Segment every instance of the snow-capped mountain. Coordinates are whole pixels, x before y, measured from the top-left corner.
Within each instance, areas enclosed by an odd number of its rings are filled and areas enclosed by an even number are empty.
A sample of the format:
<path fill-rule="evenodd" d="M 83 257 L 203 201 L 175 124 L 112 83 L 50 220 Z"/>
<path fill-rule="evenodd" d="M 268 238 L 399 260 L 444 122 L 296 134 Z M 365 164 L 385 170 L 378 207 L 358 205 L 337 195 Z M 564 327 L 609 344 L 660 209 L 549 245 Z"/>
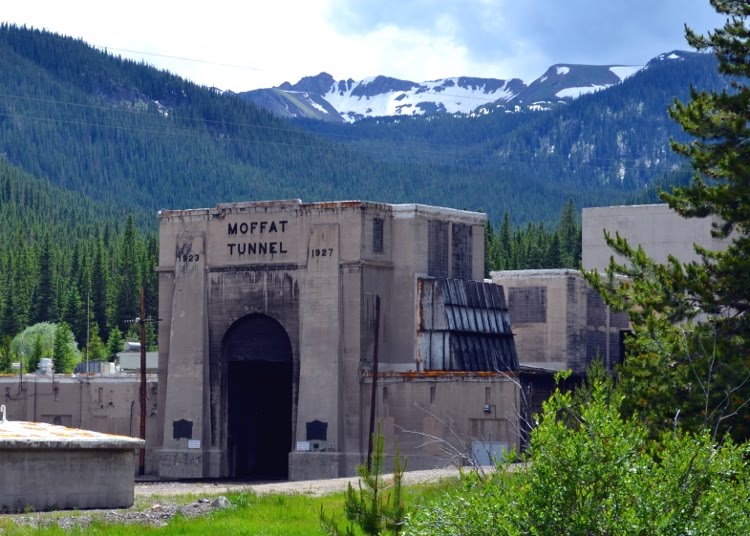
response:
<path fill-rule="evenodd" d="M 501 108 L 511 111 L 523 109 L 549 109 L 561 103 L 568 102 L 580 96 L 618 84 L 642 68 L 638 66 L 608 65 L 600 66 L 565 64 L 552 65 L 541 77 L 528 84 L 517 78 L 507 80 L 487 78 L 465 77 L 448 78 L 420 83 L 381 76 L 356 81 L 352 79 L 336 81 L 328 72 L 303 78 L 295 84 L 286 82 L 277 87 L 240 93 L 241 96 L 281 117 L 305 117 L 331 121 L 352 122 L 369 117 L 425 115 L 444 113 L 477 114 L 486 113 L 492 108 Z"/>

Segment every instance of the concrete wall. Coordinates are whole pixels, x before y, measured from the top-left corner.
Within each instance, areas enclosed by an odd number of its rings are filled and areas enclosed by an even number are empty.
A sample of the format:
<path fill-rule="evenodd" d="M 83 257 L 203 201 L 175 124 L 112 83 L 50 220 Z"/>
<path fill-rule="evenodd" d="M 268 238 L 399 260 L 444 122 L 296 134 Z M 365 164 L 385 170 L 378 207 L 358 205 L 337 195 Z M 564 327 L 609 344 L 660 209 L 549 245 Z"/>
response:
<path fill-rule="evenodd" d="M 579 271 L 570 270 L 523 270 L 492 272 L 492 281 L 503 286 L 510 313 L 517 353 L 521 365 L 557 370 L 571 369 L 577 373 L 583 373 L 591 362 L 598 358 L 609 368 L 622 361 L 621 334 L 629 329 L 627 313 L 611 311 L 603 302 L 600 297 L 585 281 Z"/>
<path fill-rule="evenodd" d="M 0 442 L 0 512 L 26 512 L 30 510 L 106 508 L 127 508 L 134 504 L 134 457 L 132 449 L 92 449 L 70 448 L 48 449 L 5 449 Z"/>
<path fill-rule="evenodd" d="M 7 408 L 7 417 L 9 421 L 41 422 L 111 434 L 138 437 L 140 432 L 140 410 L 139 399 L 140 379 L 134 375 L 125 375 L 113 377 L 93 376 L 72 377 L 68 375 L 42 376 L 26 374 L 21 384 L 19 376 L 0 376 L 0 395 Z M 158 388 L 155 375 L 147 377 L 146 474 L 157 473 L 157 439 L 162 433 L 157 426 Z"/>
<path fill-rule="evenodd" d="M 376 384 L 376 404 L 375 421 L 384 436 L 388 470 L 392 469 L 392 457 L 395 452 L 397 439 L 400 455 L 408 460 L 408 470 L 416 470 L 455 465 L 464 465 L 471 462 L 472 444 L 476 441 L 501 443 L 505 449 L 519 448 L 520 442 L 520 391 L 515 374 L 479 373 L 428 373 L 390 372 L 380 374 Z M 353 420 L 357 441 L 356 446 L 343 455 L 328 453 L 315 457 L 293 451 L 290 478 L 297 480 L 315 478 L 321 474 L 354 474 L 358 465 L 366 462 L 368 448 L 371 399 L 373 385 L 371 375 L 358 385 L 356 416 Z"/>
<path fill-rule="evenodd" d="M 649 256 L 658 262 L 664 262 L 670 254 L 685 262 L 699 259 L 692 244 L 698 244 L 711 250 L 724 249 L 729 241 L 716 239 L 711 236 L 712 225 L 716 220 L 712 218 L 683 218 L 674 212 L 665 204 L 653 205 L 619 206 L 584 208 L 582 212 L 582 264 L 584 269 L 605 270 L 613 253 L 605 243 L 603 231 L 607 229 L 614 237 L 615 231 L 627 239 L 632 246 L 641 245 Z"/>

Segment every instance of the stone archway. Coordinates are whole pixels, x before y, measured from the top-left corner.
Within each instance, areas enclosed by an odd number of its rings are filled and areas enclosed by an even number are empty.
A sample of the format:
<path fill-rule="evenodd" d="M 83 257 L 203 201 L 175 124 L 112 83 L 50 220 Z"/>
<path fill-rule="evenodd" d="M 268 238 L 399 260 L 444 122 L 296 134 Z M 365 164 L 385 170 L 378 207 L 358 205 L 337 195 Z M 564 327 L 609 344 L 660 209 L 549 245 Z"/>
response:
<path fill-rule="evenodd" d="M 281 324 L 271 317 L 263 314 L 252 314 L 237 320 L 227 331 L 222 342 L 222 356 L 226 368 L 225 399 L 227 403 L 227 450 L 230 474 L 236 478 L 279 480 L 288 478 L 288 458 L 292 441 L 293 389 L 293 356 L 289 336 Z"/>

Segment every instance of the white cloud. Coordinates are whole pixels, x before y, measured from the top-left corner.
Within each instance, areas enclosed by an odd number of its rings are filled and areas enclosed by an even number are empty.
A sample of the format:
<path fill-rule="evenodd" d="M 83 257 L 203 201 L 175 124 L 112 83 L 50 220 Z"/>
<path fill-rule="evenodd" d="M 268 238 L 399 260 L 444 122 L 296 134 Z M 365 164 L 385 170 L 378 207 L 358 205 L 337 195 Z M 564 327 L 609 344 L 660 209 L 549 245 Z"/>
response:
<path fill-rule="evenodd" d="M 553 63 L 644 63 L 653 56 L 677 48 L 687 48 L 681 36 L 683 22 L 700 21 L 702 31 L 718 22 L 706 0 L 634 0 L 641 8 L 598 0 L 523 0 L 465 0 L 276 0 L 268 2 L 232 2 L 228 0 L 168 2 L 137 0 L 107 2 L 87 0 L 7 0 L 0 14 L 0 20 L 31 26 L 81 38 L 91 44 L 198 60 L 186 61 L 111 50 L 124 56 L 140 58 L 203 84 L 239 91 L 275 85 L 325 71 L 337 78 L 362 78 L 379 74 L 418 81 L 460 75 L 505 78 L 516 76 L 529 80 L 535 78 Z"/>

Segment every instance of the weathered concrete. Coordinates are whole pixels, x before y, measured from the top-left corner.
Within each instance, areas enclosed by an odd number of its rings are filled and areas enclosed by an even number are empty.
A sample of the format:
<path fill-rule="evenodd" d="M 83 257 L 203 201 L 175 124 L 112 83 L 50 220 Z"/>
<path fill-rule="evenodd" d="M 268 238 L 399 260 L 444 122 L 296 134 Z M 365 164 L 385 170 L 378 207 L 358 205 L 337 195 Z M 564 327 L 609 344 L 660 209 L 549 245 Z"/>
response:
<path fill-rule="evenodd" d="M 520 364 L 527 367 L 537 367 L 550 370 L 564 370 L 569 369 L 578 374 L 584 373 L 593 360 L 598 359 L 610 370 L 623 359 L 622 336 L 630 329 L 627 313 L 611 311 L 604 303 L 598 293 L 587 284 L 580 272 L 573 270 L 521 270 L 492 272 L 492 280 L 504 288 L 513 325 L 514 337 Z"/>
<path fill-rule="evenodd" d="M 673 211 L 666 204 L 619 206 L 584 208 L 582 212 L 582 267 L 587 270 L 595 269 L 602 271 L 606 268 L 613 253 L 604 240 L 604 230 L 608 231 L 613 237 L 617 233 L 628 240 L 633 247 L 641 245 L 649 256 L 658 262 L 665 262 L 669 254 L 684 262 L 694 261 L 699 258 L 694 249 L 694 243 L 711 250 L 724 250 L 730 241 L 716 239 L 711 234 L 712 226 L 719 221 L 714 218 L 683 218 Z"/>
<path fill-rule="evenodd" d="M 309 478 L 352 474 L 366 451 L 368 430 L 362 379 L 371 368 L 375 343 L 375 296 L 380 298 L 379 340 L 379 370 L 384 373 L 416 371 L 422 367 L 417 342 L 420 325 L 417 311 L 419 278 L 435 277 L 482 280 L 484 264 L 484 214 L 419 205 L 390 205 L 361 202 L 304 203 L 293 201 L 224 204 L 212 209 L 160 212 L 160 426 L 161 431 L 159 473 L 163 477 L 254 476 L 276 464 L 276 452 L 288 456 L 283 468 L 275 469 L 276 478 Z M 468 382 L 454 394 L 456 400 L 444 399 L 445 409 L 458 405 L 475 386 Z M 377 418 L 393 419 L 378 406 Z M 401 412 L 390 428 L 399 431 Z M 403 418 L 416 409 L 408 407 Z M 458 418 L 471 418 L 459 411 Z"/>
<path fill-rule="evenodd" d="M 14 512 L 30 510 L 99 508 L 120 508 L 132 506 L 134 499 L 134 451 L 146 444 L 142 440 L 41 423 L 6 421 L 0 423 L 0 510 Z"/>

